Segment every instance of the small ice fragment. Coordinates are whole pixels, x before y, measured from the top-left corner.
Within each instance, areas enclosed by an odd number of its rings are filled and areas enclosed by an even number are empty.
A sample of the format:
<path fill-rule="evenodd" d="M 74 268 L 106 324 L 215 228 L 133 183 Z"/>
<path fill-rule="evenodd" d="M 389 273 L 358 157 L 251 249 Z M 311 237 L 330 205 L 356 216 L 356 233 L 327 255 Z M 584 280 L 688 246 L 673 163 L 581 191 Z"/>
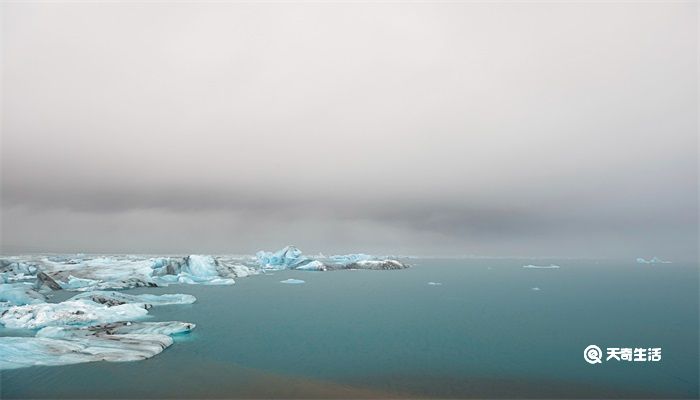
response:
<path fill-rule="evenodd" d="M 560 268 L 560 266 L 552 264 L 548 266 L 529 265 L 524 265 L 523 268 L 534 269 L 556 269 Z"/>
<path fill-rule="evenodd" d="M 439 282 L 431 282 L 433 281 L 429 282 L 428 281 L 428 285 L 435 286 L 440 286 L 443 284 Z"/>
<path fill-rule="evenodd" d="M 297 279 L 291 279 L 291 278 L 286 280 L 280 281 L 280 283 L 291 284 L 301 284 L 305 283 L 305 281 Z"/>
<path fill-rule="evenodd" d="M 657 257 L 653 257 L 648 260 L 647 260 L 643 258 L 637 258 L 636 262 L 642 264 L 656 264 L 658 263 L 669 264 L 672 262 L 670 261 L 663 260 Z"/>
<path fill-rule="evenodd" d="M 531 290 L 535 291 L 539 291 L 542 290 L 538 287 L 534 287 L 532 288 L 531 289 Z"/>

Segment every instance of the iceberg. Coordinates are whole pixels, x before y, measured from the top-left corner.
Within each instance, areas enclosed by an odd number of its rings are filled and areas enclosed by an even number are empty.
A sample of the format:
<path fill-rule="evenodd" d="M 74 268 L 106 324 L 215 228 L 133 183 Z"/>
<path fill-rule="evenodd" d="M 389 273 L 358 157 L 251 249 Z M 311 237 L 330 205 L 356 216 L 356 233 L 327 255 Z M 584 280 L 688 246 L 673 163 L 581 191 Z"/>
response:
<path fill-rule="evenodd" d="M 204 279 L 215 277 L 218 277 L 218 273 L 215 264 L 214 258 L 210 256 L 196 255 L 190 255 L 181 272 L 191 276 Z"/>
<path fill-rule="evenodd" d="M 86 326 L 94 324 L 143 319 L 147 314 L 147 309 L 141 304 L 123 304 L 112 306 L 100 304 L 87 300 L 71 300 L 60 303 L 47 303 L 31 304 L 11 307 L 4 311 L 0 317 L 0 323 L 8 328 L 27 329 L 35 329 L 50 326 L 64 326 L 79 325 Z"/>
<path fill-rule="evenodd" d="M 386 259 L 388 260 L 363 260 L 351 263 L 345 266 L 346 269 L 359 269 L 382 270 L 392 270 L 408 268 L 406 267 L 408 266 L 396 260 Z"/>
<path fill-rule="evenodd" d="M 175 335 L 189 333 L 197 325 L 190 323 L 175 321 L 167 322 L 121 322 L 84 327 L 46 327 L 41 329 L 36 333 L 36 337 L 61 338 L 71 338 L 108 335 L 139 334 L 150 334 Z"/>
<path fill-rule="evenodd" d="M 440 286 L 443 284 L 439 282 L 428 282 L 428 285 L 433 286 Z"/>
<path fill-rule="evenodd" d="M 534 269 L 559 269 L 560 267 L 560 266 L 552 264 L 548 266 L 530 265 L 524 265 L 523 268 Z"/>
<path fill-rule="evenodd" d="M 316 271 L 325 271 L 328 269 L 326 265 L 321 262 L 317 260 L 312 261 L 305 264 L 295 268 L 295 269 L 299 270 Z"/>
<path fill-rule="evenodd" d="M 185 294 L 176 294 L 154 295 L 148 294 L 132 295 L 116 292 L 101 292 L 97 291 L 79 294 L 61 303 L 32 302 L 25 305 L 8 307 L 0 316 L 0 323 L 9 328 L 19 328 L 34 329 L 49 326 L 71 326 L 76 325 L 83 326 L 121 321 L 131 321 L 145 318 L 148 309 L 154 306 L 181 304 L 191 304 L 196 301 L 196 297 Z"/>
<path fill-rule="evenodd" d="M 58 339 L 39 337 L 0 337 L 0 370 L 36 366 L 47 366 L 64 365 L 88 362 L 101 361 L 122 362 L 143 360 L 155 356 L 173 343 L 173 339 L 169 336 L 160 334 L 124 334 L 99 337 L 90 337 L 67 339 Z"/>
<path fill-rule="evenodd" d="M 256 253 L 257 262 L 262 268 L 271 270 L 294 269 L 312 261 L 312 259 L 303 255 L 299 249 L 292 245 L 288 245 L 282 249 L 275 252 L 270 252 L 260 251 Z"/>
<path fill-rule="evenodd" d="M 61 365 L 97 361 L 132 361 L 141 360 L 154 356 L 173 343 L 171 335 L 189 333 L 196 324 L 176 321 L 166 322 L 131 322 L 145 317 L 150 307 L 154 305 L 189 304 L 196 300 L 194 296 L 181 294 L 161 295 L 132 295 L 115 292 L 94 292 L 79 294 L 61 303 L 43 303 L 10 307 L 0 315 L 0 323 L 9 328 L 40 329 L 34 337 L 0 337 L 0 370 L 39 365 Z"/>
<path fill-rule="evenodd" d="M 297 279 L 290 278 L 282 281 L 280 281 L 280 283 L 289 284 L 304 284 L 305 282 L 305 281 Z"/>
<path fill-rule="evenodd" d="M 103 290 L 110 289 L 122 289 L 145 286 L 155 286 L 151 279 L 152 267 L 152 261 L 144 259 L 102 257 L 88 259 L 74 259 L 66 260 L 59 258 L 45 258 L 38 261 L 38 268 L 48 276 L 58 283 L 63 289 L 77 291 Z"/>
<path fill-rule="evenodd" d="M 34 279 L 38 269 L 34 266 L 21 261 L 7 260 L 0 260 L 0 283 L 11 283 L 21 281 Z"/>
<path fill-rule="evenodd" d="M 6 305 L 18 305 L 35 304 L 45 302 L 46 299 L 44 295 L 35 290 L 35 285 L 31 283 L 5 283 L 0 285 L 0 302 L 9 303 Z"/>
<path fill-rule="evenodd" d="M 362 261 L 375 260 L 376 258 L 370 255 L 360 253 L 358 254 L 338 255 L 327 257 L 331 262 L 337 264 L 346 265 L 357 262 Z"/>
<path fill-rule="evenodd" d="M 65 282 L 60 281 L 58 282 L 62 289 L 71 290 L 93 290 L 101 287 L 103 282 L 99 280 L 83 278 L 79 278 L 69 275 L 67 281 Z"/>
<path fill-rule="evenodd" d="M 638 258 L 637 257 L 636 262 L 640 264 L 669 264 L 672 262 L 670 261 L 666 261 L 661 259 L 657 257 L 653 257 L 648 260 L 646 260 L 643 258 Z"/>
<path fill-rule="evenodd" d="M 95 291 L 78 294 L 70 299 L 74 301 L 81 300 L 89 300 L 93 302 L 110 306 L 125 304 L 138 304 L 148 308 L 151 306 L 174 305 L 179 304 L 193 304 L 196 300 L 195 296 L 184 294 L 175 294 L 153 295 L 149 294 L 133 295 L 111 291 Z"/>
<path fill-rule="evenodd" d="M 173 343 L 171 336 L 190 332 L 195 324 L 183 322 L 144 322 L 150 308 L 158 306 L 192 304 L 197 298 L 187 294 L 168 294 L 160 295 L 123 293 L 114 290 L 177 284 L 228 285 L 235 283 L 235 279 L 259 274 L 269 270 L 286 270 L 323 271 L 345 269 L 399 269 L 409 267 L 401 261 L 362 254 L 304 256 L 298 248 L 290 245 L 274 252 L 259 251 L 255 256 L 225 256 L 191 255 L 185 257 L 141 256 L 92 256 L 83 254 L 66 256 L 49 256 L 43 255 L 0 258 L 0 325 L 13 329 L 36 330 L 35 337 L 0 337 L 0 369 L 18 368 L 34 365 L 61 365 L 95 361 L 129 361 L 140 360 L 154 356 Z M 69 300 L 58 303 L 48 303 L 46 298 L 61 290 L 76 292 Z M 280 282 L 286 284 L 305 284 L 303 280 L 290 278 Z"/>
<path fill-rule="evenodd" d="M 234 278 L 254 275 L 258 272 L 253 268 L 238 263 L 231 259 L 221 257 L 215 258 L 211 256 L 195 255 L 191 255 L 181 259 L 156 259 L 153 263 L 153 282 L 161 286 L 166 286 L 172 283 L 201 284 L 212 285 L 227 285 L 236 283 Z"/>
<path fill-rule="evenodd" d="M 322 271 L 342 269 L 364 269 L 383 270 L 400 269 L 407 268 L 407 265 L 397 260 L 389 259 L 382 259 L 362 253 L 358 254 L 338 255 L 327 257 L 319 255 L 317 259 L 312 257 L 304 256 L 300 250 L 294 246 L 289 245 L 280 250 L 273 252 L 259 251 L 256 256 L 257 263 L 264 270 L 279 270 L 288 269 Z"/>

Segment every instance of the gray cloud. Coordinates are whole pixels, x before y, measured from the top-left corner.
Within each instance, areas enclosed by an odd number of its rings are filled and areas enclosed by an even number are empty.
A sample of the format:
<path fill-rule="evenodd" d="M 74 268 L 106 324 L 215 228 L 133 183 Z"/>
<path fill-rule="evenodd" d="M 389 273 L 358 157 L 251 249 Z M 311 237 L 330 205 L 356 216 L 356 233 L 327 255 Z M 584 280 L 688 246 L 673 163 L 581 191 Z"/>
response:
<path fill-rule="evenodd" d="M 697 156 L 697 12 L 695 3 L 498 4 L 462 3 L 426 4 L 206 3 L 27 3 L 3 3 L 2 70 L 2 251 L 248 252 L 293 242 L 311 251 L 370 251 L 413 254 L 464 253 L 633 257 L 642 254 L 691 259 L 697 256 L 698 187 Z"/>

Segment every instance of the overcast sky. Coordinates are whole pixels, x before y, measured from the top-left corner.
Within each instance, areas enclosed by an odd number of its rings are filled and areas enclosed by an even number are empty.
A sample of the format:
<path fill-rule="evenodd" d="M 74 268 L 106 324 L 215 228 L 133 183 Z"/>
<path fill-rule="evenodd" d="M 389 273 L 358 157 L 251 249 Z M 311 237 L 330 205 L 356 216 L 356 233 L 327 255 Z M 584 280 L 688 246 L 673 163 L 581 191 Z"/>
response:
<path fill-rule="evenodd" d="M 306 252 L 343 253 L 529 255 L 695 258 L 698 238 L 698 83 L 697 2 L 534 3 L 296 3 L 196 2 L 2 3 L 2 252 L 247 253 L 294 244 Z"/>

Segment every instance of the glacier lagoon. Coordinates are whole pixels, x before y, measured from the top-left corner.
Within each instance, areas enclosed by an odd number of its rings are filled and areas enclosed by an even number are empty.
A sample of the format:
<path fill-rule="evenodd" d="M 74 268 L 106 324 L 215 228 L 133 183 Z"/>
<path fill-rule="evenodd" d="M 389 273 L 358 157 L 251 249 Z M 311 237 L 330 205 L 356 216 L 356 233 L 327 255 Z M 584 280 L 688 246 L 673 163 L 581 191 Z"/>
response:
<path fill-rule="evenodd" d="M 697 264 L 639 265 L 635 260 L 617 261 L 484 259 L 409 259 L 410 268 L 395 271 L 350 269 L 322 273 L 320 265 L 303 271 L 312 261 L 291 262 L 262 254 L 254 259 L 265 273 L 253 269 L 230 285 L 186 284 L 210 273 L 204 268 L 197 272 L 170 269 L 184 279 L 167 279 L 169 286 L 128 288 L 117 293 L 132 296 L 127 304 L 154 301 L 154 296 L 181 294 L 164 298 L 146 312 L 134 329 L 159 334 L 157 327 L 138 324 L 183 322 L 196 325 L 196 329 L 182 328 L 171 336 L 174 343 L 153 358 L 132 362 L 95 362 L 56 366 L 36 366 L 1 371 L 1 398 L 320 397 L 690 397 L 698 397 L 698 345 Z M 582 352 L 589 343 L 605 347 L 663 347 L 662 363 L 606 363 L 592 366 L 584 362 Z M 101 282 L 74 282 L 76 292 L 58 291 L 47 301 L 55 303 L 97 292 L 81 290 L 85 287 L 101 288 Z M 36 335 L 36 330 L 2 327 L 0 336 L 29 337 Z M 375 261 L 361 258 L 342 260 L 336 264 Z M 304 285 L 284 285 L 281 281 L 304 280 Z M 561 266 L 557 268 L 522 268 L 529 265 Z M 63 332 L 47 332 L 54 338 Z M 291 265 L 302 267 L 298 269 L 280 268 Z"/>

